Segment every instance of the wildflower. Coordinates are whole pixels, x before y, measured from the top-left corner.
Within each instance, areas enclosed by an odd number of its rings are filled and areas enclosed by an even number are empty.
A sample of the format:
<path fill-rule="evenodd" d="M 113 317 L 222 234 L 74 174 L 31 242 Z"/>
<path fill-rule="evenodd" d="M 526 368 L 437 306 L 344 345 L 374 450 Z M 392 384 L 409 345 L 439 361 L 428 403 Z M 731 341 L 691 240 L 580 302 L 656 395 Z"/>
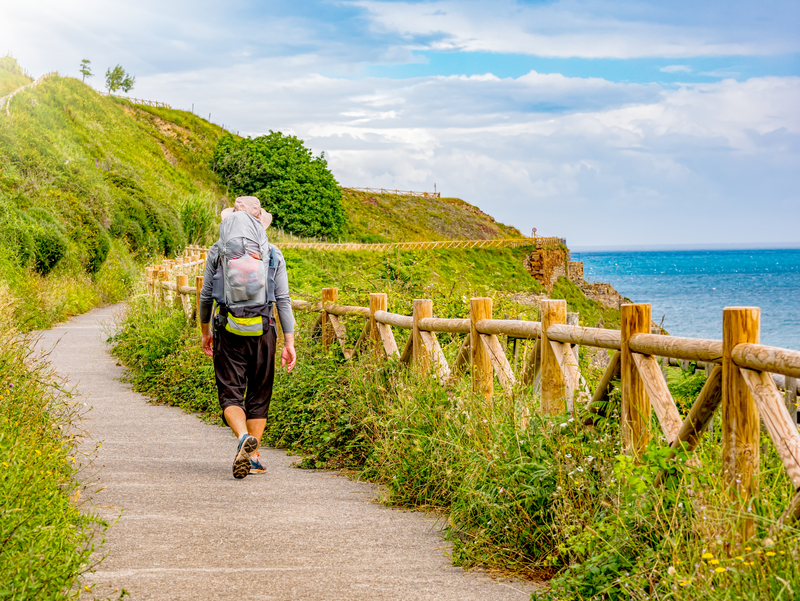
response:
<path fill-rule="evenodd" d="M 750 551 L 751 549 L 751 547 L 749 546 L 745 546 L 744 549 L 746 551 Z"/>
<path fill-rule="evenodd" d="M 766 556 L 770 557 L 775 556 L 776 556 L 776 553 L 771 551 L 767 552 L 766 551 Z"/>
<path fill-rule="evenodd" d="M 2 461 L 2 465 L 7 468 L 9 467 L 9 464 L 8 463 L 4 461 L 3 463 Z"/>
<path fill-rule="evenodd" d="M 565 458 L 570 458 L 573 456 L 570 454 L 565 454 Z"/>
<path fill-rule="evenodd" d="M 715 556 L 711 553 L 707 552 L 702 554 L 702 559 L 711 559 Z"/>
<path fill-rule="evenodd" d="M 588 456 L 586 459 L 587 463 L 592 462 L 594 459 L 594 457 L 592 456 Z"/>
<path fill-rule="evenodd" d="M 710 559 L 708 563 L 711 565 L 715 565 L 719 564 L 719 560 L 717 559 Z"/>
<path fill-rule="evenodd" d="M 690 581 L 688 580 L 683 580 L 679 582 L 680 587 L 681 586 L 684 587 L 688 585 Z"/>
<path fill-rule="evenodd" d="M 722 567 L 716 567 L 714 571 L 718 573 L 722 573 L 726 571 L 726 568 Z"/>
<path fill-rule="evenodd" d="M 736 559 L 740 561 L 744 561 L 743 557 L 741 556 L 737 556 Z"/>
<path fill-rule="evenodd" d="M 669 566 L 668 570 L 667 568 L 667 574 L 668 572 L 669 576 L 673 577 L 677 574 L 677 570 L 672 566 Z"/>
<path fill-rule="evenodd" d="M 567 422 L 564 422 L 560 424 L 560 427 L 563 428 L 567 426 L 568 425 Z"/>

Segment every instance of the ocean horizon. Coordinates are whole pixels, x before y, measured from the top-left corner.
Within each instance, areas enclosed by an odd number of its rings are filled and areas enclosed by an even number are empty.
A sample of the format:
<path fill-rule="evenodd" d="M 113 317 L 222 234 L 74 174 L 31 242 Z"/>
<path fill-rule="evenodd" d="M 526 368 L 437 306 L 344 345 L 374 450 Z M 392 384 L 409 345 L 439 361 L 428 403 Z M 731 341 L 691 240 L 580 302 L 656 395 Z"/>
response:
<path fill-rule="evenodd" d="M 800 351 L 800 243 L 785 247 L 774 243 L 771 248 L 715 248 L 676 249 L 642 248 L 576 250 L 572 252 L 572 260 L 584 262 L 585 280 L 592 282 L 609 282 L 621 294 L 635 302 L 650 303 L 652 307 L 652 319 L 674 335 L 701 338 L 722 339 L 722 309 L 729 306 L 755 306 L 761 308 L 761 343 Z"/>

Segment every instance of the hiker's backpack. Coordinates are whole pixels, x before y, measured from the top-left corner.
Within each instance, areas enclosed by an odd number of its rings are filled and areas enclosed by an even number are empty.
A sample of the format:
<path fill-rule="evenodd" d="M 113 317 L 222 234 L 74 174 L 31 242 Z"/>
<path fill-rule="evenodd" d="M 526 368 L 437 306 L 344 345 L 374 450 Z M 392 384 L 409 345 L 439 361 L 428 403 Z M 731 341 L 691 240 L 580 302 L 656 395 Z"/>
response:
<path fill-rule="evenodd" d="M 219 307 L 226 329 L 231 333 L 248 336 L 257 336 L 263 334 L 262 317 L 271 317 L 275 299 L 275 277 L 276 265 L 270 249 L 267 235 L 259 220 L 242 211 L 235 211 L 222 220 L 219 230 L 220 236 L 217 243 L 219 258 L 213 278 L 212 295 Z"/>

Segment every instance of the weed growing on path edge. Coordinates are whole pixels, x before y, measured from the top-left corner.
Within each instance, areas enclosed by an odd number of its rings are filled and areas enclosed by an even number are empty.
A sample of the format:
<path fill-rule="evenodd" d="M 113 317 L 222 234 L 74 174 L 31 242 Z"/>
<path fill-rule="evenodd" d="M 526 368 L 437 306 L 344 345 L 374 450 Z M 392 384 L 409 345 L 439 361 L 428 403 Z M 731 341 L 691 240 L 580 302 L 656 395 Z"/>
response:
<path fill-rule="evenodd" d="M 79 472 L 86 460 L 77 450 L 79 408 L 45 362 L 35 357 L 30 349 L 31 341 L 3 325 L 0 336 L 0 497 L 0 599 L 12 601 L 77 599 L 80 575 L 90 568 L 91 556 L 107 525 L 98 515 L 88 511 L 82 500 L 83 487 L 78 480 Z"/>
<path fill-rule="evenodd" d="M 692 599 L 794 600 L 800 590 L 800 529 L 785 528 L 772 538 L 767 535 L 792 495 L 791 485 L 771 444 L 764 438 L 759 497 L 742 513 L 734 512 L 722 479 L 719 432 L 706 433 L 694 460 L 680 454 L 672 460 L 655 421 L 652 426 L 654 438 L 640 462 L 633 462 L 620 448 L 618 395 L 612 394 L 607 419 L 592 429 L 582 426 L 584 415 L 538 418 L 538 402 L 531 390 L 520 389 L 508 398 L 498 391 L 490 404 L 470 393 L 468 379 L 447 388 L 392 361 L 378 360 L 367 354 L 346 363 L 337 347 L 326 352 L 310 334 L 315 315 L 299 313 L 297 330 L 299 363 L 293 374 L 278 373 L 265 442 L 305 456 L 302 467 L 350 467 L 361 477 L 383 485 L 386 503 L 405 507 L 440 510 L 447 515 L 453 562 L 466 567 L 482 566 L 551 579 L 549 592 L 539 593 L 539 599 Z M 161 401 L 218 416 L 211 364 L 200 352 L 198 332 L 179 313 L 150 307 L 144 299 L 133 305 L 114 340 L 116 353 L 129 368 L 131 382 Z M 758 536 L 744 547 L 735 545 L 730 526 L 746 514 L 755 520 Z M 703 378 L 678 374 L 670 378 L 674 393 L 690 404 Z M 460 340 L 441 336 L 445 354 L 451 358 Z M 656 476 L 665 468 L 670 474 L 665 487 L 655 485 Z M 532 416 L 525 429 L 519 426 L 528 412 Z"/>

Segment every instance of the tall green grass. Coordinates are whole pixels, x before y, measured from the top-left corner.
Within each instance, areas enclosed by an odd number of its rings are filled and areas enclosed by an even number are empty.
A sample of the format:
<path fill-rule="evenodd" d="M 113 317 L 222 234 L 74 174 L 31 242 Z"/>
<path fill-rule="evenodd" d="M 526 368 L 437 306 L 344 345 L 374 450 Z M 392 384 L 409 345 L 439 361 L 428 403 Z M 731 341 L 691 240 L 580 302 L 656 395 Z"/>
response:
<path fill-rule="evenodd" d="M 30 338 L 21 337 L 4 319 L 0 331 L 0 475 L 0 599 L 14 601 L 77 599 L 80 575 L 90 568 L 92 554 L 107 525 L 81 501 L 82 486 L 78 479 L 80 464 L 87 464 L 86 457 L 75 448 L 80 432 L 80 408 L 45 362 L 35 357 L 30 349 Z M 2 289 L 0 298 L 8 301 L 7 290 Z"/>
<path fill-rule="evenodd" d="M 467 567 L 480 566 L 548 580 L 550 587 L 539 599 L 746 599 L 750 600 L 795 599 L 800 588 L 800 529 L 784 528 L 771 539 L 767 533 L 791 498 L 792 487 L 768 439 L 764 438 L 759 498 L 745 511 L 757 521 L 757 538 L 739 547 L 731 536 L 731 525 L 738 518 L 719 475 L 721 471 L 719 431 L 707 433 L 693 460 L 681 454 L 671 460 L 654 418 L 654 439 L 640 463 L 633 462 L 620 448 L 618 395 L 612 395 L 608 419 L 594 428 L 582 427 L 583 415 L 539 418 L 538 399 L 531 390 L 520 389 L 508 397 L 498 391 L 490 404 L 470 392 L 468 379 L 444 388 L 429 377 L 420 377 L 394 361 L 379 360 L 367 353 L 347 363 L 338 349 L 324 350 L 310 334 L 314 316 L 300 313 L 297 333 L 299 361 L 293 374 L 278 373 L 264 442 L 304 456 L 301 467 L 343 467 L 382 485 L 385 503 L 440 512 L 446 522 L 454 562 Z M 116 354 L 129 368 L 130 381 L 157 400 L 204 413 L 208 420 L 220 420 L 211 364 L 199 349 L 199 335 L 179 313 L 151 307 L 144 299 L 132 307 L 114 340 Z M 674 395 L 686 407 L 702 384 L 702 376 L 675 372 L 669 380 Z M 446 355 L 451 358 L 460 340 L 440 336 Z M 656 486 L 655 477 L 664 469 L 670 474 L 665 487 Z"/>

